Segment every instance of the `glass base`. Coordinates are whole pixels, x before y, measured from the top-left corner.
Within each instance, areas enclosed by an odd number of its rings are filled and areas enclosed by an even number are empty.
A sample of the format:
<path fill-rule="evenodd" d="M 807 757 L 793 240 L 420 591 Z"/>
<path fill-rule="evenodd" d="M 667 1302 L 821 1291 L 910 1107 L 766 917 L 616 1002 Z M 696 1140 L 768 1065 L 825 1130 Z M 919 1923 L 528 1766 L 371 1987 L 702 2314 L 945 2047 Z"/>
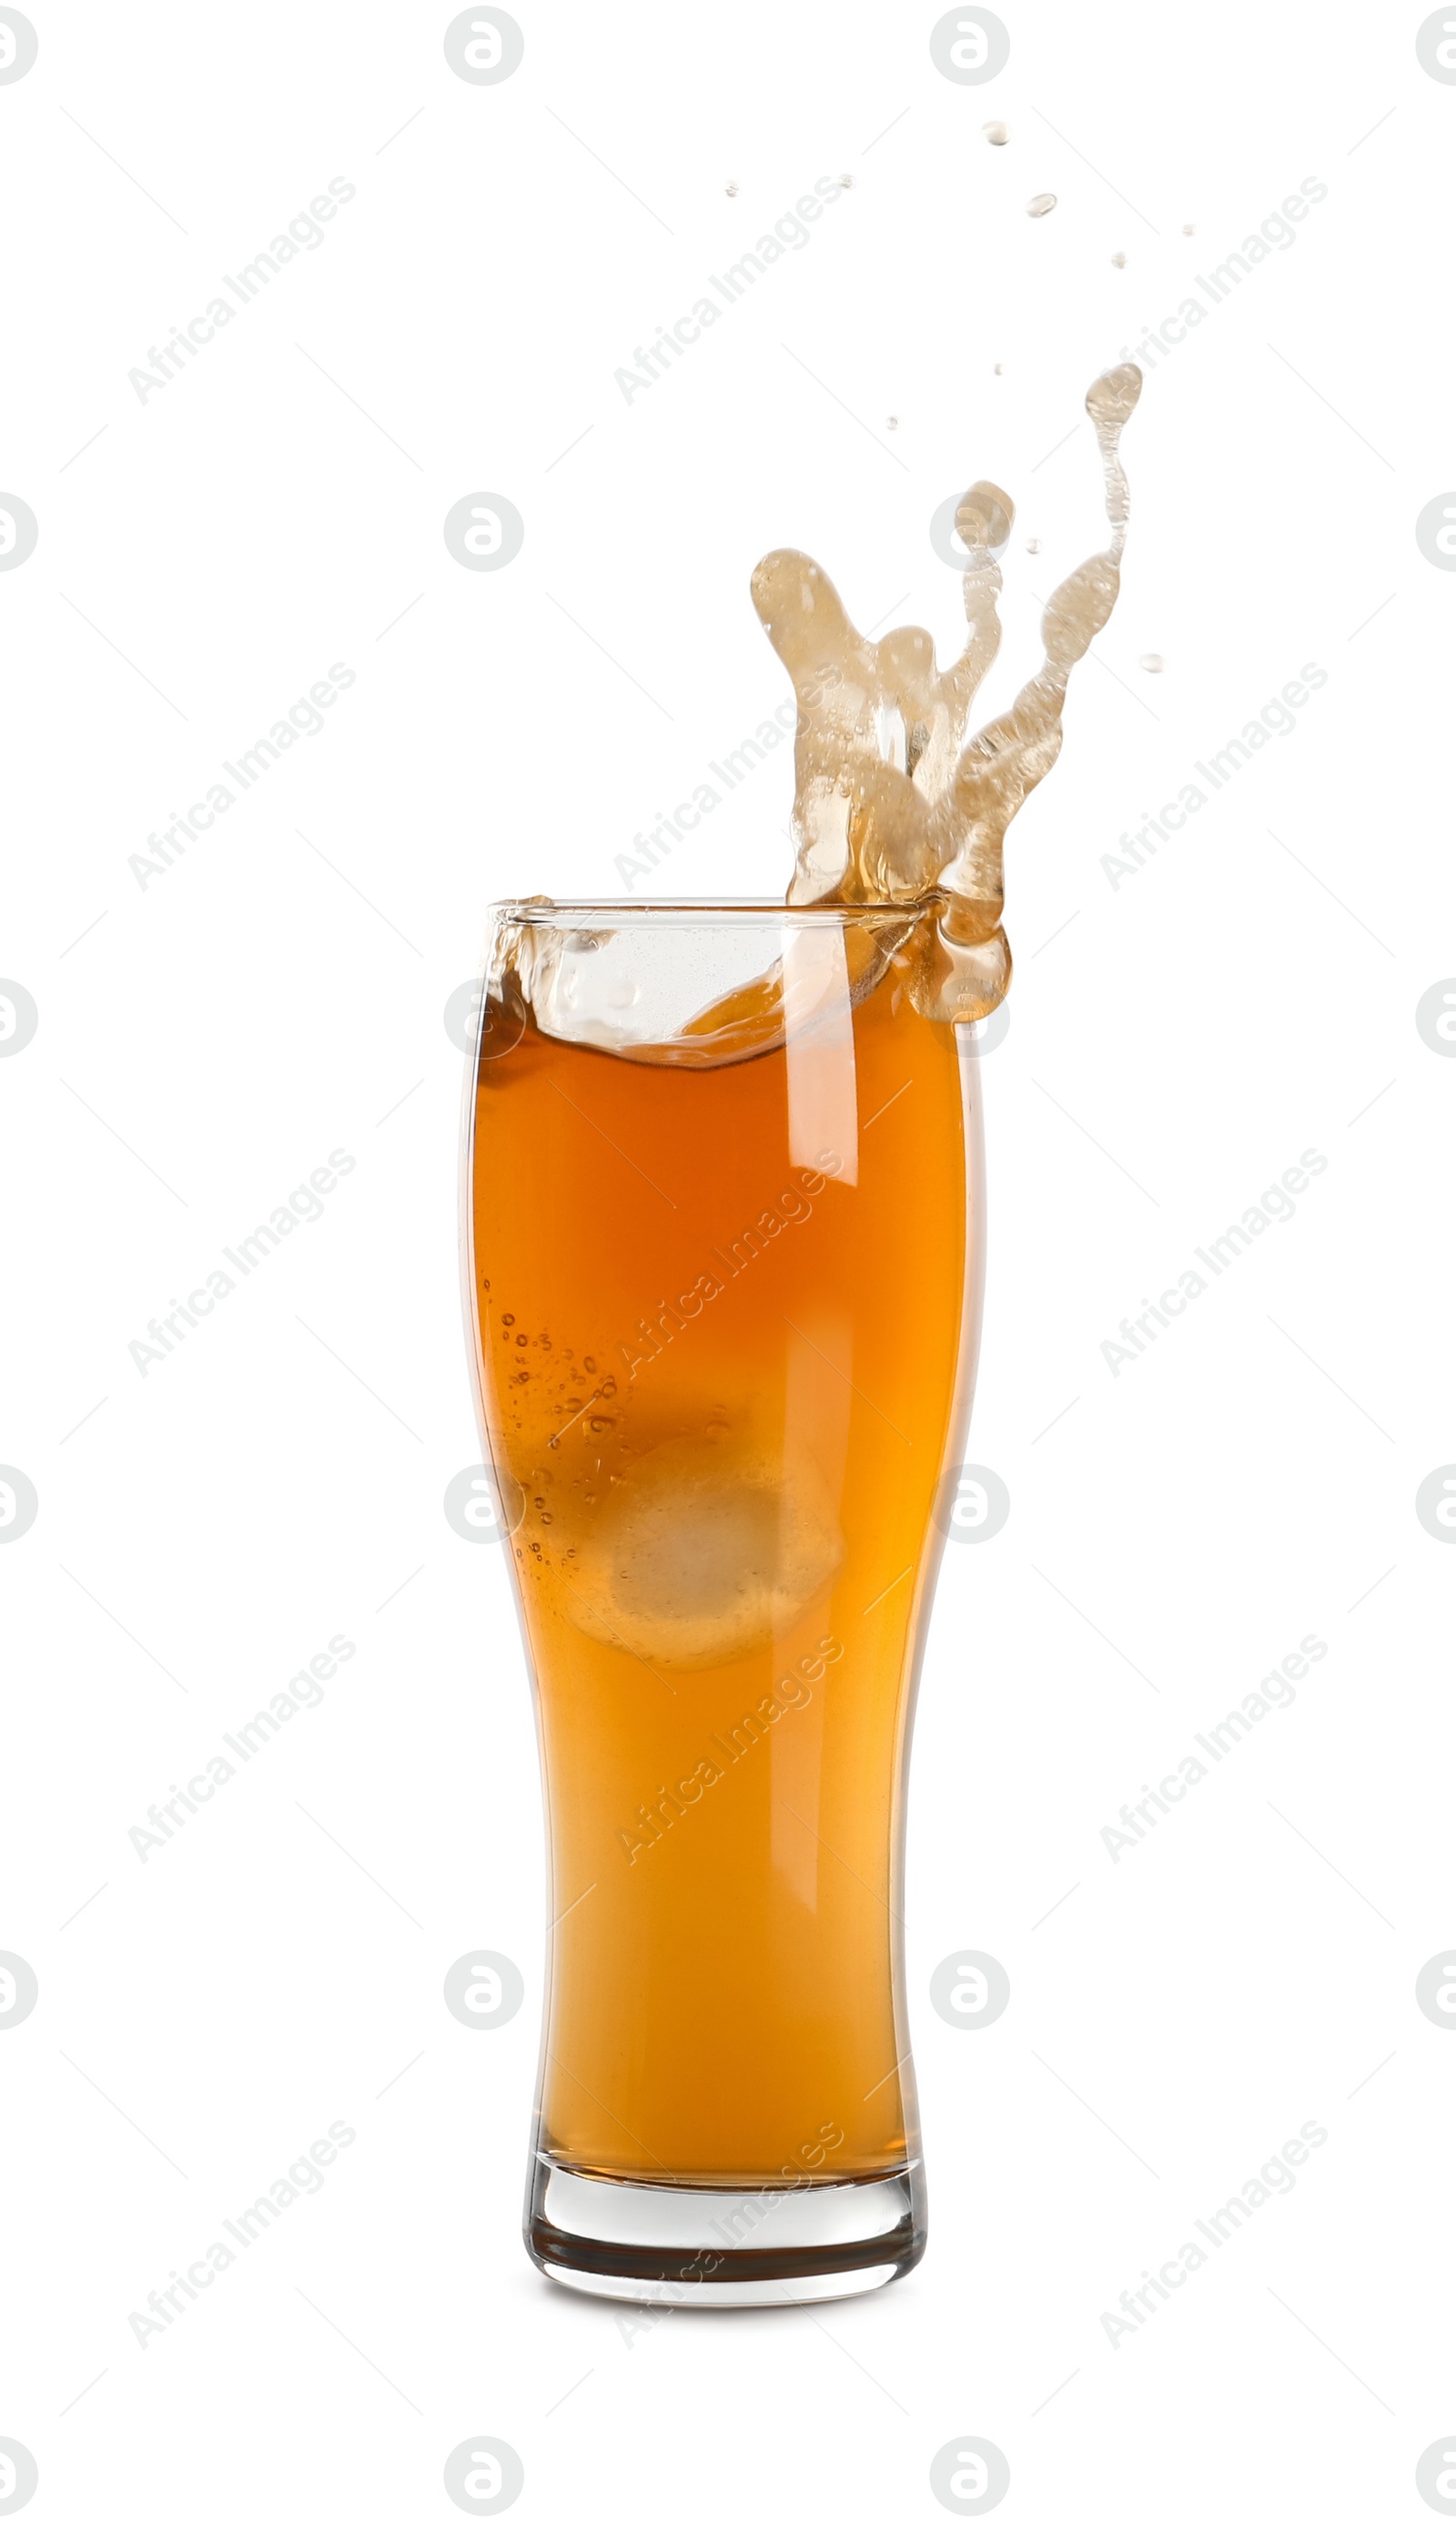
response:
<path fill-rule="evenodd" d="M 918 2160 L 895 2173 L 843 2183 L 811 2182 L 793 2188 L 692 2184 L 659 2186 L 569 2171 L 542 2153 L 533 2163 L 525 2235 L 527 2250 L 539 2268 L 561 2284 L 596 2296 L 691 2309 L 814 2304 L 869 2292 L 908 2273 L 923 2254 L 926 2236 L 924 2188 Z"/>

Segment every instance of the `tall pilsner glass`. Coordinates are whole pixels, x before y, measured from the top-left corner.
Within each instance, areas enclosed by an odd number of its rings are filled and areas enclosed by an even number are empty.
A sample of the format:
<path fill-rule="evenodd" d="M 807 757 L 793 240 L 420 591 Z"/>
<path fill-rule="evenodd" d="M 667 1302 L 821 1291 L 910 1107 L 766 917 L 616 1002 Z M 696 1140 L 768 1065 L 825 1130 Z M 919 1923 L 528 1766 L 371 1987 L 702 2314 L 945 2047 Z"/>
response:
<path fill-rule="evenodd" d="M 909 2271 L 925 2248 L 925 2197 L 903 1984 L 901 1895 L 906 1772 L 914 1691 L 941 1548 L 939 1495 L 961 1451 L 979 1330 L 984 1206 L 978 1066 L 958 1029 L 919 1013 L 917 944 L 934 909 L 791 908 L 768 902 L 567 904 L 523 901 L 496 907 L 465 1124 L 467 1314 L 489 1460 L 534 1678 L 550 1852 L 549 1979 L 526 2210 L 527 2251 L 550 2277 L 599 2295 L 704 2306 L 811 2302 L 870 2290 Z"/>

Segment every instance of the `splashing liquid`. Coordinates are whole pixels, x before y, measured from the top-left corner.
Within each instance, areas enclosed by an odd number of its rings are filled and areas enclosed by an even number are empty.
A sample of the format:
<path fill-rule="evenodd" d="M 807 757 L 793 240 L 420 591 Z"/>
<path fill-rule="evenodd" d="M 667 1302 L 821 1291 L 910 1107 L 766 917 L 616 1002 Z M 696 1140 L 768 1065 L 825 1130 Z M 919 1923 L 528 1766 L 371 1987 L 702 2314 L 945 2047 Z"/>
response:
<path fill-rule="evenodd" d="M 959 503 L 954 526 L 970 557 L 963 582 L 969 636 L 960 657 L 940 673 L 931 635 L 917 627 L 900 627 L 872 644 L 854 629 L 832 583 L 813 559 L 787 549 L 765 557 L 752 575 L 755 607 L 793 682 L 799 703 L 794 821 L 798 857 L 789 902 L 909 904 L 944 896 L 938 919 L 922 929 L 914 995 L 920 1013 L 963 1023 L 990 1013 L 1006 994 L 1012 961 L 1001 924 L 1003 842 L 1013 816 L 1058 756 L 1064 698 L 1072 668 L 1109 618 L 1117 597 L 1130 505 L 1118 441 L 1141 390 L 1141 371 L 1126 364 L 1098 376 L 1086 397 L 1102 457 L 1110 543 L 1058 586 L 1043 613 L 1044 661 L 1006 713 L 966 740 L 973 700 L 1000 646 L 998 559 L 1012 530 L 1015 510 L 1006 494 L 990 481 L 975 482 Z"/>
<path fill-rule="evenodd" d="M 1003 843 L 1012 818 L 1057 758 L 1069 673 L 1112 614 L 1130 506 L 1118 442 L 1142 387 L 1140 369 L 1129 363 L 1098 376 L 1085 399 L 1101 450 L 1110 543 L 1058 586 L 1043 612 L 1043 662 L 1007 711 L 967 738 L 973 700 L 1000 646 L 998 558 L 1013 531 L 1013 502 L 994 482 L 976 481 L 959 502 L 954 526 L 970 557 L 962 578 L 969 634 L 961 655 L 940 672 L 930 633 L 907 625 L 873 643 L 855 631 L 832 583 L 814 560 L 791 549 L 768 554 L 752 575 L 752 600 L 794 684 L 799 706 L 794 815 L 797 860 L 788 904 L 859 905 L 867 917 L 847 934 L 848 980 L 856 1005 L 896 962 L 918 1015 L 962 1026 L 990 1014 L 1006 995 L 1012 963 L 1003 929 Z M 487 1035 L 509 1045 L 530 1017 L 547 1033 L 644 1064 L 704 1068 L 732 1064 L 779 1047 L 817 982 L 779 963 L 706 1005 L 633 1007 L 583 981 L 582 954 L 611 946 L 611 935 L 506 919 L 496 927 L 486 1007 Z"/>

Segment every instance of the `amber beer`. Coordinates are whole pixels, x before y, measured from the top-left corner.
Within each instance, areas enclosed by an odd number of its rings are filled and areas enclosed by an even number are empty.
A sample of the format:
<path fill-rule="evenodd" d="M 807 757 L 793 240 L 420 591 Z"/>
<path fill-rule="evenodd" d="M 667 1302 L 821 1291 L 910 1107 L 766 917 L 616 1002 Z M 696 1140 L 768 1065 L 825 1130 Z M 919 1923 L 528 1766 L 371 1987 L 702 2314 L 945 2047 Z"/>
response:
<path fill-rule="evenodd" d="M 956 1055 L 956 1030 L 917 1014 L 896 954 L 855 999 L 750 1054 L 686 1066 L 650 1044 L 568 1039 L 513 985 L 489 1025 L 472 1094 L 470 1270 L 483 1408 L 536 1685 L 550 1842 L 550 1968 L 528 2244 L 552 2274 L 608 2293 L 750 2302 L 834 2293 L 899 2274 L 924 2245 L 916 2117 L 901 1978 L 901 1818 L 913 1687 L 940 1544 L 932 1515 L 944 1473 L 960 1455 L 979 1314 L 981 1207 L 976 1062 Z M 684 955 L 756 918 L 771 957 L 788 922 L 850 925 L 851 916 L 724 906 L 684 927 Z M 628 954 L 653 913 L 570 908 L 533 917 L 584 923 Z M 899 2214 L 865 2233 L 864 2186 L 898 2181 Z M 667 2192 L 697 2196 L 704 2237 L 655 2208 Z"/>

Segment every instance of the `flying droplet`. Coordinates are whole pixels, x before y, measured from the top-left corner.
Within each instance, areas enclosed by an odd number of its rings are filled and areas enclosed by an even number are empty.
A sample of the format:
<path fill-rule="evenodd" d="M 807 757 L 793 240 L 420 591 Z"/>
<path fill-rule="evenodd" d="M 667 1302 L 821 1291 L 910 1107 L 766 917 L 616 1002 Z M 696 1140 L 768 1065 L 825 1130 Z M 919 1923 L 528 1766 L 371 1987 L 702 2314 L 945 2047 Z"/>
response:
<path fill-rule="evenodd" d="M 855 179 L 851 173 L 843 173 L 840 179 L 842 189 L 846 190 L 852 189 Z"/>
<path fill-rule="evenodd" d="M 1143 671 L 1156 675 L 1164 672 L 1165 662 L 1164 657 L 1156 653 L 1146 653 L 1140 659 L 1140 664 Z"/>
<path fill-rule="evenodd" d="M 1186 223 L 1183 227 L 1182 233 L 1187 237 L 1191 237 L 1195 232 L 1195 225 L 1192 223 Z"/>
<path fill-rule="evenodd" d="M 1009 125 L 1004 121 L 993 120 L 983 124 L 983 136 L 992 146 L 1000 147 L 1006 144 L 1010 135 Z"/>
<path fill-rule="evenodd" d="M 738 195 L 740 188 L 736 181 L 730 181 L 725 187 L 725 192 L 730 199 Z"/>
<path fill-rule="evenodd" d="M 1033 196 L 1026 206 L 1028 216 L 1035 218 L 1043 218 L 1056 207 L 1057 197 L 1050 193 L 1043 193 Z"/>
<path fill-rule="evenodd" d="M 1125 252 L 1119 251 L 1113 254 L 1111 258 L 1112 265 L 1118 268 L 1125 268 L 1127 264 L 1127 257 Z"/>
<path fill-rule="evenodd" d="M 1041 543 L 1039 538 L 1031 538 L 1026 541 L 1025 549 L 1029 555 L 1038 555 L 1041 550 Z"/>
<path fill-rule="evenodd" d="M 887 417 L 886 426 L 889 431 L 897 431 L 899 424 L 898 415 L 892 414 Z"/>
<path fill-rule="evenodd" d="M 1003 368 L 1002 364 L 998 363 L 995 364 L 994 373 L 998 376 L 1003 373 Z"/>

